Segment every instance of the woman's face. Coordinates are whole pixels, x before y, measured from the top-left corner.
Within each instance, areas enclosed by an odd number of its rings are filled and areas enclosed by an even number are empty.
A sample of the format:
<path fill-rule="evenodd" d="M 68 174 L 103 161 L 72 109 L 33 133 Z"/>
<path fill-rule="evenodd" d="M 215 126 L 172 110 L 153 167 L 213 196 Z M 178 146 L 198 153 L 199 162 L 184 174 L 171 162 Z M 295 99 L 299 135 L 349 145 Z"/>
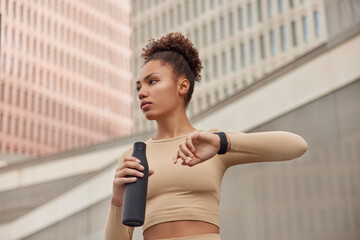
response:
<path fill-rule="evenodd" d="M 136 83 L 136 87 L 138 91 L 138 97 L 140 101 L 139 106 L 145 115 L 148 120 L 156 120 L 166 116 L 178 108 L 183 106 L 183 96 L 181 95 L 181 91 L 179 91 L 179 86 L 178 81 L 173 80 L 172 68 L 168 65 L 163 65 L 160 60 L 151 60 L 143 66 L 140 70 L 138 75 L 138 79 Z"/>

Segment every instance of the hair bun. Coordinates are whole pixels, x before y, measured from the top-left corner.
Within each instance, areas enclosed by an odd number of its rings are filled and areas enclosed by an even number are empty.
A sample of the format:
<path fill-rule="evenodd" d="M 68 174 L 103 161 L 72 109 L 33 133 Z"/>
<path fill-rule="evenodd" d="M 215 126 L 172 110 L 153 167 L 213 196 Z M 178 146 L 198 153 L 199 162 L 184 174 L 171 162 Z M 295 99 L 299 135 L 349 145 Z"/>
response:
<path fill-rule="evenodd" d="M 200 81 L 201 77 L 200 73 L 202 68 L 202 62 L 199 56 L 198 50 L 194 47 L 193 43 L 180 32 L 173 32 L 165 35 L 157 40 L 151 38 L 145 48 L 143 48 L 143 52 L 140 56 L 144 58 L 145 62 L 154 54 L 158 52 L 163 52 L 168 51 L 175 52 L 181 55 L 185 60 L 188 64 L 194 75 L 195 81 Z"/>

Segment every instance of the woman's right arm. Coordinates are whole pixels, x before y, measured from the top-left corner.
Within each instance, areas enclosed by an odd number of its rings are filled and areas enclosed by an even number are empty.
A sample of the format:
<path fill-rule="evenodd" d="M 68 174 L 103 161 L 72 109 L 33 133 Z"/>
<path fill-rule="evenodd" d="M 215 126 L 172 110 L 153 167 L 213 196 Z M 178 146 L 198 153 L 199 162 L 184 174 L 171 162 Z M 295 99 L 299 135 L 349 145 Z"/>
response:
<path fill-rule="evenodd" d="M 126 183 L 136 182 L 137 178 L 135 177 L 125 177 L 129 175 L 135 176 L 142 177 L 142 172 L 143 168 L 141 165 L 139 160 L 131 156 L 131 148 L 120 157 L 120 158 L 113 182 L 113 188 L 111 202 L 106 224 L 105 229 L 105 240 L 131 240 L 133 234 L 134 228 L 123 225 L 121 220 L 122 216 L 122 207 L 124 192 L 124 187 Z"/>

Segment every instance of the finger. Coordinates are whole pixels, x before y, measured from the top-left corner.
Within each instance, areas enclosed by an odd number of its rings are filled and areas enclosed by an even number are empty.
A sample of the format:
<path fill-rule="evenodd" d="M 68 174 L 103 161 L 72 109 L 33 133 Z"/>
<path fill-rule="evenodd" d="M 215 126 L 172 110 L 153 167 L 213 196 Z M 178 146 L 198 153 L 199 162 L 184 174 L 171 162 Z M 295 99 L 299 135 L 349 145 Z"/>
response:
<path fill-rule="evenodd" d="M 172 159 L 174 164 L 176 164 L 178 159 L 180 158 L 178 154 L 178 151 L 175 156 L 172 158 L 174 159 Z"/>
<path fill-rule="evenodd" d="M 183 154 L 191 158 L 193 157 L 193 153 L 190 151 L 186 145 L 185 141 L 184 143 L 180 144 L 180 146 L 179 146 L 181 151 L 182 151 Z"/>
<path fill-rule="evenodd" d="M 129 156 L 124 158 L 124 162 L 128 161 L 132 161 L 139 162 L 140 164 L 141 161 L 135 157 L 133 156 Z"/>
<path fill-rule="evenodd" d="M 190 150 L 193 154 L 195 152 L 195 148 L 193 144 L 192 138 L 187 138 L 186 141 L 186 145 L 189 150 L 190 148 Z"/>
<path fill-rule="evenodd" d="M 144 166 L 142 166 L 139 162 L 135 161 L 127 161 L 125 162 L 116 170 L 119 171 L 126 168 L 131 168 L 136 169 L 140 171 L 143 171 L 144 170 Z"/>
<path fill-rule="evenodd" d="M 118 178 L 113 180 L 113 186 L 115 187 L 119 187 L 123 185 L 123 184 L 135 182 L 138 179 L 135 177 L 129 177 L 127 178 Z"/>
<path fill-rule="evenodd" d="M 186 165 L 191 159 L 190 157 L 186 156 L 183 152 L 179 150 L 178 153 L 179 156 L 183 162 L 182 161 L 182 165 L 185 161 Z"/>
<path fill-rule="evenodd" d="M 149 176 L 150 176 L 154 174 L 154 170 L 149 170 Z"/>
<path fill-rule="evenodd" d="M 195 157 L 189 162 L 188 163 L 187 165 L 190 167 L 194 166 L 202 162 L 201 161 L 199 158 Z"/>
<path fill-rule="evenodd" d="M 137 170 L 129 168 L 124 168 L 126 169 L 123 169 L 119 171 L 115 174 L 115 178 L 133 177 L 135 176 L 139 177 L 143 177 L 144 175 L 143 173 Z"/>
<path fill-rule="evenodd" d="M 125 157 L 121 163 L 117 168 L 116 171 L 117 171 L 123 168 L 123 165 L 127 162 L 136 162 L 140 163 L 142 162 L 138 159 L 132 156 L 127 156 L 129 157 Z"/>

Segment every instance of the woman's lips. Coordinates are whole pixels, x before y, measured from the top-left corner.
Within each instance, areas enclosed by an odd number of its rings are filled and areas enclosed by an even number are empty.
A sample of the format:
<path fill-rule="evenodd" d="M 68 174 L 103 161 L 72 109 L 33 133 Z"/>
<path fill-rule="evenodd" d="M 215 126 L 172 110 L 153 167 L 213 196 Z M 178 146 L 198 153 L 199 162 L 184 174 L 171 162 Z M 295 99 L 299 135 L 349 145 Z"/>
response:
<path fill-rule="evenodd" d="M 142 103 L 141 105 L 141 109 L 144 111 L 148 110 L 148 108 L 149 108 L 151 103 L 147 102 L 146 103 Z"/>

